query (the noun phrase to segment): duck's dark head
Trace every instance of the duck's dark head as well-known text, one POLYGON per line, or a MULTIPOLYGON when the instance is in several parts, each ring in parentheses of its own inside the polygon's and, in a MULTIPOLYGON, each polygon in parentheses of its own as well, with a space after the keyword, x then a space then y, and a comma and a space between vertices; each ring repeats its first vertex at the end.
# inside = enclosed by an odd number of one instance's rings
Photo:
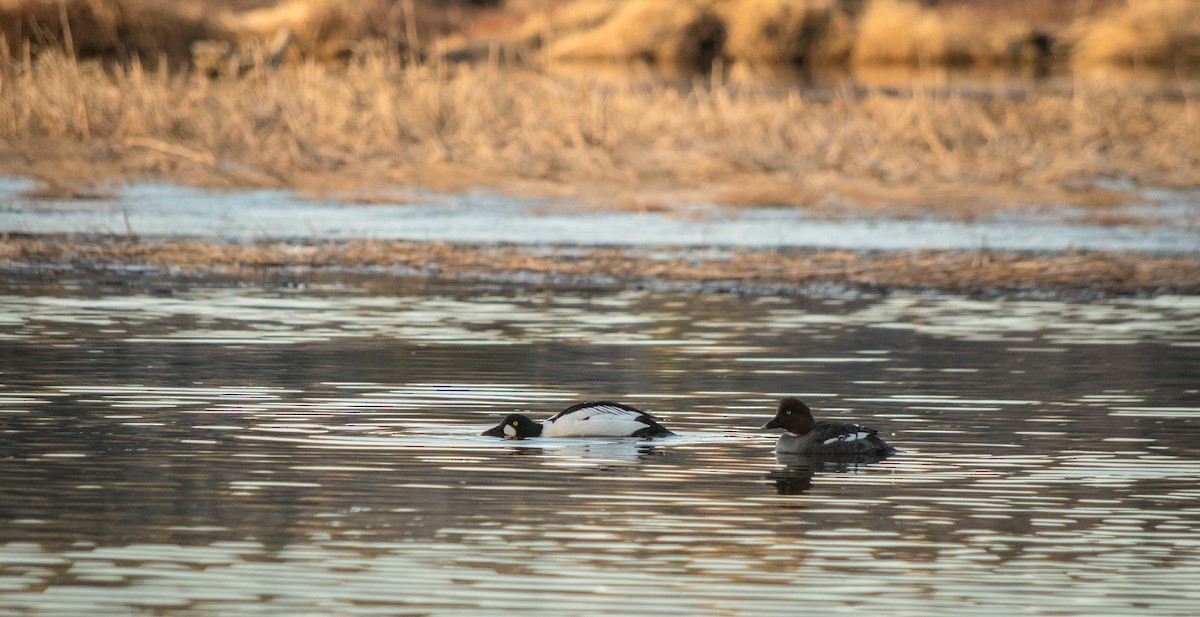
POLYGON ((814 422, 810 407, 797 397, 786 397, 780 400, 776 415, 760 428, 767 429, 782 428, 788 432, 798 435, 806 434, 813 428, 814 422))
POLYGON ((513 439, 521 439, 540 436, 542 432, 541 424, 522 414, 510 414, 500 423, 496 426, 483 432, 481 436, 499 437, 513 439))

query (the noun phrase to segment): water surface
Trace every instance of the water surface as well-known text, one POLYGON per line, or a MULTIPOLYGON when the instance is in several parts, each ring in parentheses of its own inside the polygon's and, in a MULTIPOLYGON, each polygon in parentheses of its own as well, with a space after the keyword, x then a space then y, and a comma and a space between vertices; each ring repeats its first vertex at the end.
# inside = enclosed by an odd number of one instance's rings
POLYGON ((368 204, 308 199, 278 189, 219 193, 163 184, 132 184, 92 200, 29 197, 32 182, 0 177, 0 232, 31 234, 84 234, 233 241, 373 238, 397 240, 568 245, 695 246, 762 248, 827 248, 857 250, 978 250, 1061 251, 1074 249, 1166 253, 1200 252, 1200 191, 1142 191, 1138 202, 1104 209, 1099 213, 1126 222, 1118 225, 1088 222, 1097 210, 1062 206, 1040 211, 1003 212, 973 221, 943 220, 932 216, 891 218, 873 213, 870 219, 821 220, 796 207, 725 208, 705 203, 681 204, 660 212, 599 211, 571 200, 523 199, 485 193, 446 194, 416 193, 368 204))
POLYGON ((236 285, 44 283, 9 274, 0 299, 0 615, 486 614, 794 614, 801 613, 1186 615, 1200 603, 1200 299, 1170 296, 1090 302, 982 300, 920 295, 783 298, 629 292, 567 293, 356 277, 282 288, 236 285), (775 456, 772 436, 756 430, 782 394, 802 395, 823 417, 864 422, 884 432, 901 453, 878 464, 826 465, 775 456), (477 434, 514 408, 542 417, 587 398, 612 398, 652 410, 681 436, 662 440, 598 439, 491 440, 477 434))

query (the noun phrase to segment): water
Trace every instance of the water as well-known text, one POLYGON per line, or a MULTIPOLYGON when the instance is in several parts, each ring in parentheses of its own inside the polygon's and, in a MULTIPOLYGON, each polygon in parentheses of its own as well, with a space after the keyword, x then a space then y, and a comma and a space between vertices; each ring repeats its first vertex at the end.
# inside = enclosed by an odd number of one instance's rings
POLYGON ((452 242, 648 246, 674 245, 763 248, 810 247, 858 250, 913 250, 917 249, 1055 251, 1076 249, 1162 253, 1200 253, 1200 195, 1198 191, 1143 190, 1144 203, 1102 209, 1102 214, 1129 219, 1128 224, 1097 224, 1087 222, 1097 209, 1061 207, 1039 212, 1012 212, 972 221, 943 220, 931 217, 820 220, 795 207, 723 208, 710 204, 684 204, 659 213, 597 211, 569 200, 521 199, 483 193, 449 195, 426 193, 397 196, 397 203, 352 204, 301 198, 282 190, 263 190, 217 193, 170 185, 136 184, 121 188, 110 197, 88 200, 26 197, 33 184, 22 179, 0 178, 0 232, 31 234, 90 234, 149 237, 196 237, 224 241, 369 238, 452 242))
POLYGON ((0 615, 813 614, 1188 615, 1200 603, 1200 298, 1170 296, 1093 302, 983 300, 917 295, 788 298, 622 292, 588 294, 351 277, 283 288, 170 281, 48 284, 10 274, 0 296, 0 615), (757 429, 782 394, 802 395, 825 418, 852 419, 880 429, 902 453, 874 465, 825 465, 775 456, 772 436, 757 429), (613 398, 654 411, 681 436, 662 440, 552 439, 506 442, 477 435, 516 407, 542 417, 585 398, 613 398))

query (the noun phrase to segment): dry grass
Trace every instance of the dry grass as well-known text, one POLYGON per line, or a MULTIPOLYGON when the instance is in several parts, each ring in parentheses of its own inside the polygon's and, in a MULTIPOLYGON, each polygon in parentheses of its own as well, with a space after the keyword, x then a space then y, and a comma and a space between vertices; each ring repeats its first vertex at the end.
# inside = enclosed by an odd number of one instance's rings
POLYGON ((1098 177, 1119 177, 1156 185, 1191 186, 1200 181, 1200 114, 1187 99, 1142 96, 1117 88, 1081 86, 1072 92, 1051 92, 1022 99, 926 93, 849 95, 817 100, 769 89, 721 85, 684 90, 651 82, 611 84, 484 67, 409 67, 397 55, 379 52, 338 69, 311 62, 233 79, 211 80, 188 74, 145 70, 135 61, 125 70, 48 54, 0 69, 0 173, 94 182, 112 178, 153 178, 205 184, 274 185, 320 190, 415 185, 454 190, 480 185, 555 194, 612 195, 621 186, 620 201, 673 190, 675 199, 709 199, 719 193, 735 203, 744 187, 767 186, 776 194, 794 193, 804 204, 839 195, 866 205, 903 203, 978 211, 1015 203, 1072 203, 1080 200, 1071 186, 1086 186, 1098 177))
POLYGON ((1200 41, 1195 24, 1200 17, 1200 3, 1184 0, 950 0, 935 3, 916 0, 631 0, 621 3, 578 3, 589 6, 589 20, 563 20, 558 28, 546 33, 549 46, 544 59, 646 59, 672 63, 702 63, 714 55, 734 63, 803 65, 810 68, 851 63, 858 65, 1046 66, 1066 60, 1074 50, 1075 64, 1138 62, 1200 64, 1200 41))
POLYGON ((1029 23, 1003 19, 963 6, 927 10, 914 0, 871 0, 860 15, 851 9, 861 3, 830 0, 632 0, 617 4, 599 3, 598 17, 557 29, 542 57, 549 60, 620 60, 641 59, 672 64, 686 63, 703 65, 716 57, 752 65, 787 65, 815 67, 844 64, 851 58, 858 64, 940 63, 949 64, 1022 62, 1033 30, 1029 23))
POLYGON ((542 57, 554 61, 625 61, 638 60, 672 65, 691 64, 702 66, 711 61, 724 42, 723 25, 705 4, 682 2, 675 0, 638 0, 613 5, 610 13, 593 27, 574 31, 558 37, 546 47, 542 57))
POLYGON ((1025 49, 1035 32, 1029 23, 959 7, 937 10, 924 8, 913 0, 874 0, 858 21, 858 29, 853 51, 854 62, 858 64, 972 65, 1008 64, 1037 60, 1036 51, 1025 49))
POLYGON ((350 2, 339 0, 283 0, 269 6, 249 11, 226 11, 219 14, 218 22, 239 41, 268 40, 282 30, 292 33, 292 52, 294 56, 324 60, 343 59, 356 55, 373 46, 408 52, 419 55, 436 46, 437 40, 468 30, 482 10, 466 8, 463 2, 448 2, 444 0, 357 0, 350 2))
MULTIPOLYGON (((701 250, 666 258, 632 250, 604 248, 571 251, 560 254, 514 246, 462 246, 450 244, 371 240, 311 244, 267 243, 234 245, 192 241, 168 242, 133 242, 110 239, 13 237, 0 244, 0 265, 23 268, 57 265, 92 270, 129 265, 148 265, 178 273, 219 273, 270 281, 273 272, 293 278, 304 270, 382 267, 443 278, 496 280, 496 276, 516 276, 520 281, 595 286, 599 277, 606 278, 605 286, 641 286, 655 283, 714 290, 777 290, 794 292, 808 286, 833 285, 864 289, 933 289, 958 293, 1022 293, 1039 290, 1063 294, 1200 293, 1200 262, 1190 257, 1157 257, 1148 255, 1074 252, 1060 255, 997 254, 974 251, 920 251, 866 254, 843 251, 739 251, 718 258, 701 250)), ((69 270, 47 268, 45 276, 78 276, 69 270)))
POLYGON ((922 8, 918 3, 905 0, 879 0, 870 4, 858 24, 858 35, 855 40, 854 57, 856 62, 885 64, 930 61, 944 53, 943 21, 939 14, 922 8))
POLYGON ((465 30, 479 10, 440 0, 283 0, 244 10, 236 10, 233 0, 0 0, 0 55, 7 58, 50 51, 64 52, 81 58, 100 57, 128 64, 134 57, 148 63, 157 63, 161 57, 177 68, 189 65, 194 43, 210 41, 230 44, 266 42, 285 29, 291 34, 291 51, 294 58, 343 59, 371 46, 416 51, 439 38, 465 30))
POLYGON ((355 48, 369 41, 381 41, 390 46, 407 47, 406 13, 404 3, 381 0, 365 0, 353 3, 337 2, 333 0, 292 0, 275 5, 241 13, 223 15, 222 20, 230 30, 242 37, 269 37, 279 30, 286 29, 292 33, 296 52, 304 56, 325 59, 336 58, 353 52, 355 48))
POLYGON ((850 17, 835 0, 810 0, 806 2, 796 2, 792 0, 725 0, 716 4, 716 9, 722 17, 728 36, 725 52, 731 58, 752 64, 789 64, 815 66, 842 63, 849 55, 853 41, 853 27, 850 17))
POLYGON ((928 3, 952 12, 971 11, 988 18, 1011 19, 1018 20, 1048 28, 1058 28, 1071 23, 1081 17, 1092 16, 1116 6, 1124 4, 1127 0, 938 0, 928 3))

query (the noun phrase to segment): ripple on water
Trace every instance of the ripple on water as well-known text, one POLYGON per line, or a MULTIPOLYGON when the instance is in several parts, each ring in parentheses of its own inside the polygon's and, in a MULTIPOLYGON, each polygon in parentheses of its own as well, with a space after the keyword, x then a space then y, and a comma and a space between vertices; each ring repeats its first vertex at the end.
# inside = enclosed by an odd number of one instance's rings
POLYGON ((0 612, 39 614, 346 614, 439 613, 794 614, 798 603, 834 612, 1014 614, 1187 614, 1200 600, 1200 506, 1195 343, 1200 343, 1200 303, 1184 298, 1077 303, 993 301, 924 296, 832 300, 616 294, 381 293, 347 284, 296 290, 194 288, 166 297, 116 291, 63 295, 37 288, 0 296, 0 356, 0 428, 5 434, 0 535, 0 612), (876 464, 821 463, 772 453, 775 436, 758 430, 779 396, 802 395, 824 419, 856 421, 881 430, 902 452, 876 464), (503 441, 478 436, 504 414, 520 408, 541 420, 580 398, 628 400, 661 416, 680 436, 651 441, 615 438, 503 441))

